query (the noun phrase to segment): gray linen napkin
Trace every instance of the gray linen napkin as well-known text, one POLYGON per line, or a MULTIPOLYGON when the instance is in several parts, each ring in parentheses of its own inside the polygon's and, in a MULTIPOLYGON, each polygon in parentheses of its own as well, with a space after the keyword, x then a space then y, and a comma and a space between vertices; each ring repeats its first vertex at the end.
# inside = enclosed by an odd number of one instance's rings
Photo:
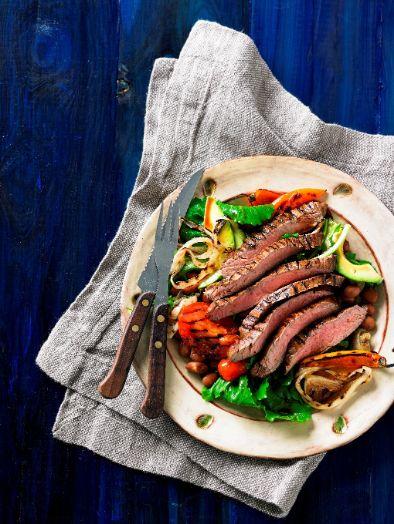
POLYGON ((129 256, 138 233, 150 214, 166 195, 187 179, 196 169, 239 156, 266 154, 297 156, 324 162, 352 174, 380 197, 392 211, 393 184, 391 176, 394 160, 394 138, 369 135, 322 122, 278 83, 259 54, 254 44, 246 35, 212 23, 201 21, 194 26, 178 60, 160 59, 155 62, 151 78, 147 102, 143 153, 139 175, 120 227, 106 255, 87 286, 58 322, 38 355, 37 363, 48 375, 68 388, 53 429, 54 436, 66 442, 84 446, 112 460, 130 467, 177 478, 223 493, 277 517, 283 517, 289 512, 305 480, 321 461, 322 455, 301 460, 275 461, 245 458, 218 451, 192 439, 165 415, 154 421, 145 420, 138 411, 144 390, 133 370, 130 374, 123 392, 116 400, 102 400, 95 390, 110 366, 120 333, 119 304, 121 286, 129 256))

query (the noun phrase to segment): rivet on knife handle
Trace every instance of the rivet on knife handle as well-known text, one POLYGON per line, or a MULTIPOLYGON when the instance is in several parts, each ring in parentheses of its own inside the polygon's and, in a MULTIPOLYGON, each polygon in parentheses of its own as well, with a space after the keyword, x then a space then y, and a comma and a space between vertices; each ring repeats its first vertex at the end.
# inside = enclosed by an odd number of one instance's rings
POLYGON ((151 337, 149 346, 148 367, 148 373, 147 386, 144 400, 141 406, 141 412, 148 418, 156 418, 162 413, 164 404, 165 368, 166 358, 167 336, 168 304, 161 304, 154 309, 151 337))
POLYGON ((140 295, 126 325, 125 329, 118 346, 112 367, 105 378, 99 385, 98 390, 104 398, 116 398, 122 391, 132 362, 145 324, 148 317, 151 305, 155 296, 155 292, 147 292, 140 295))

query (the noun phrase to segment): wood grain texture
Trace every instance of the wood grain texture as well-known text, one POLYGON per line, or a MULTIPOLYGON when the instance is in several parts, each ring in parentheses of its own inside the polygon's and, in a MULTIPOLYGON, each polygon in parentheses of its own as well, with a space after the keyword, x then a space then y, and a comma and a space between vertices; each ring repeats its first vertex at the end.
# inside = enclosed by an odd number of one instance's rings
POLYGON ((167 344, 167 331, 169 308, 168 303, 156 305, 152 317, 152 324, 148 355, 148 372, 145 396, 140 408, 143 415, 148 418, 153 419, 158 417, 162 414, 164 405, 165 385, 165 375, 167 344))
MULTIPOLYGON (((33 365, 37 352, 56 320, 87 282, 116 231, 137 172, 141 151, 145 97, 153 60, 160 56, 176 56, 193 23, 201 17, 250 33, 277 78, 325 121, 338 123, 364 131, 394 134, 394 5, 384 0, 322 0, 66 0, 5 0, 0 3, 0 139, 1 159, 0 182, 0 407, 0 521, 7 523, 106 523, 110 522, 157 523, 259 523, 275 521, 241 504, 187 484, 125 469, 80 448, 67 446, 52 439, 50 430, 64 391, 48 379, 33 365)), ((387 523, 391 521, 390 499, 394 486, 392 451, 394 419, 392 411, 364 436, 352 444, 329 454, 307 483, 286 523, 387 523)))
POLYGON ((143 330, 149 316, 155 293, 149 291, 141 294, 138 298, 126 324, 124 331, 120 339, 112 365, 107 374, 99 385, 98 390, 104 398, 116 398, 122 391, 137 349, 143 330))

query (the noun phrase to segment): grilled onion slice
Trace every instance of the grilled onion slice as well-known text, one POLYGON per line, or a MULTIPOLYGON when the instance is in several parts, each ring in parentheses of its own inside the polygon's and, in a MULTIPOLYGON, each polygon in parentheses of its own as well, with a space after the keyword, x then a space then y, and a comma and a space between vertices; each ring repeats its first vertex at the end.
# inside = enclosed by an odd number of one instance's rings
POLYGON ((170 281, 173 288, 178 291, 182 291, 185 293, 190 293, 195 291, 201 281, 216 270, 220 261, 221 251, 215 244, 214 240, 208 237, 196 237, 184 243, 176 253, 173 260, 170 272, 170 281), (187 257, 189 257, 195 266, 200 270, 198 274, 193 276, 186 281, 175 281, 176 276, 182 268, 187 257))
POLYGON ((372 369, 364 366, 358 369, 352 370, 339 368, 335 369, 326 369, 319 367, 301 367, 296 375, 295 387, 304 400, 315 409, 323 410, 339 406, 344 403, 352 397, 360 385, 369 382, 372 377, 372 369))

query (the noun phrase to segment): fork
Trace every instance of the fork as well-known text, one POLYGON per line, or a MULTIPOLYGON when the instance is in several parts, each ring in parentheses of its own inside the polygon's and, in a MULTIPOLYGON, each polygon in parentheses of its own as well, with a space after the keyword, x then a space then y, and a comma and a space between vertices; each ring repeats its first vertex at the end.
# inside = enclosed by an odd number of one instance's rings
POLYGON ((155 245, 154 258, 158 274, 158 285, 156 294, 148 356, 148 376, 145 397, 141 406, 141 412, 148 418, 156 418, 162 413, 164 405, 165 374, 167 339, 167 329, 169 308, 168 303, 168 277, 172 260, 178 237, 179 205, 171 203, 168 212, 166 220, 158 224, 159 232, 155 245))

